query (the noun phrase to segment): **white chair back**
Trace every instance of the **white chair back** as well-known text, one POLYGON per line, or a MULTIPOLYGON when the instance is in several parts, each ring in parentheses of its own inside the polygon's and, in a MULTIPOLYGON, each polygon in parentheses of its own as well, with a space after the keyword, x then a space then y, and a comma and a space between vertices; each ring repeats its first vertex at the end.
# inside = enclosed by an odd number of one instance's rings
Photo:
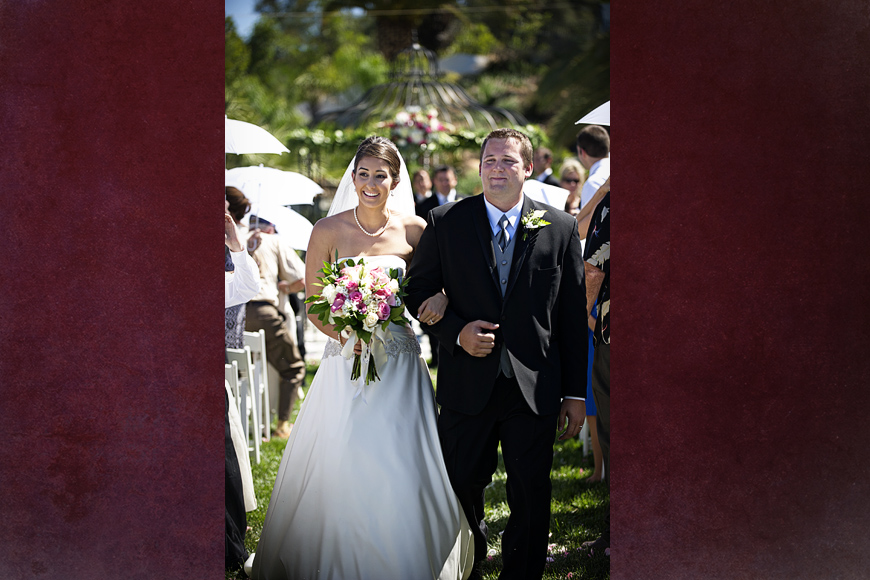
POLYGON ((263 428, 263 437, 266 441, 270 440, 271 428, 271 413, 268 365, 266 354, 265 331, 261 329, 257 332, 243 332, 244 346, 250 349, 253 365, 253 381, 257 388, 257 410, 260 422, 263 428))
POLYGON ((235 363, 238 367, 240 402, 240 416, 242 424, 248 443, 248 448, 257 464, 260 462, 260 445, 262 434, 257 408, 258 388, 254 381, 253 365, 250 347, 240 349, 226 348, 227 359, 231 365, 235 363))

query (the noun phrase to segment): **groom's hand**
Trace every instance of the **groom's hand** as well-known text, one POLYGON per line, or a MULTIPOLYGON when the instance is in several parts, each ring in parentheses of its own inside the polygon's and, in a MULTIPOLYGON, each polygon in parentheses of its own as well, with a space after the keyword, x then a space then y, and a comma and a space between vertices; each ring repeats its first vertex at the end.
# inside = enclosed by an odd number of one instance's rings
POLYGON ((484 357, 490 354, 494 348, 495 340, 495 335, 491 332, 486 331, 498 329, 500 325, 481 320, 476 320, 467 324, 460 333, 459 338, 459 343, 462 348, 471 355, 477 357, 484 357))
POLYGON ((585 401, 567 398, 563 400, 557 424, 557 431, 564 429, 558 438, 560 441, 572 438, 578 435, 585 421, 586 410, 585 407, 585 401), (565 425, 567 418, 567 427, 565 425))

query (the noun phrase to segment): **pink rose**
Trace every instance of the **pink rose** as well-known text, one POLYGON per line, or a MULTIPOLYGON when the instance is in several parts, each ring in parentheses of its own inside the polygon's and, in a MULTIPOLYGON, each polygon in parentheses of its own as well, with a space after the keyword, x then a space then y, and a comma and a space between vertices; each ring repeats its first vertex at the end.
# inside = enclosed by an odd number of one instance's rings
POLYGON ((352 303, 358 307, 363 301, 362 293, 356 290, 350 292, 348 298, 352 303))
POLYGON ((376 267, 371 271, 371 275, 375 286, 383 286, 389 283, 390 278, 380 267, 376 267))
POLYGON ((389 305, 385 302, 380 302, 378 305, 378 316, 379 320, 385 320, 389 318, 391 313, 391 309, 389 305))

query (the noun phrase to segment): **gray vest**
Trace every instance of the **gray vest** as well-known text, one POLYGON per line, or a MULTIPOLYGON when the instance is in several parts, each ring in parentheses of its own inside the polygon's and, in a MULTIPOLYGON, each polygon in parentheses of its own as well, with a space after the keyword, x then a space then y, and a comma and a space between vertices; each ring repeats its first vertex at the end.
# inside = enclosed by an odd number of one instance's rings
MULTIPOLYGON (((514 250, 516 246, 515 241, 519 228, 517 226, 503 253, 498 244, 497 235, 493 234, 492 238, 495 255, 499 287, 502 297, 504 298, 506 291, 512 263, 514 250)), ((514 376, 514 372, 512 368, 506 345, 502 342, 500 357, 499 371, 509 378, 514 376)))

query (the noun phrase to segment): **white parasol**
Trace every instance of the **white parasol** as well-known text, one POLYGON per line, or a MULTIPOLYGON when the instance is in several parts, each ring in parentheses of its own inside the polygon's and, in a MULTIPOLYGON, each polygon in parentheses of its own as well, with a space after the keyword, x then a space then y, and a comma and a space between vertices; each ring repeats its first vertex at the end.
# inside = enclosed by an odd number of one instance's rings
POLYGON ((588 124, 605 125, 610 126, 610 101, 608 101, 602 105, 601 105, 580 119, 574 124, 579 124, 583 123, 588 124))
POLYGON ((324 192, 322 188, 315 182, 301 174, 258 165, 225 170, 225 186, 238 187, 252 203, 272 204, 278 206, 304 204, 312 204, 314 195, 324 192))
POLYGON ((251 154, 268 153, 281 154, 289 151, 279 140, 266 130, 254 124, 236 120, 230 120, 225 115, 225 153, 244 154, 251 154))
POLYGON ((251 216, 256 216, 274 224, 277 234, 292 247, 297 250, 307 251, 307 249, 313 226, 307 218, 289 208, 272 204, 252 204, 252 210, 243 218, 242 223, 250 228, 251 216))

